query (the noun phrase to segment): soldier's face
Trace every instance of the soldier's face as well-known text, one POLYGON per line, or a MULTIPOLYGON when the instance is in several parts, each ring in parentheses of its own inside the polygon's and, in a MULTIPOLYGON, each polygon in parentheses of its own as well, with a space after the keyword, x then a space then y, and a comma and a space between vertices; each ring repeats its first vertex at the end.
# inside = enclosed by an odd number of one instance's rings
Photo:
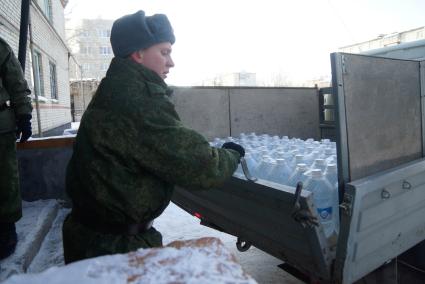
POLYGON ((164 79, 166 78, 169 72, 170 68, 174 67, 174 63, 171 57, 172 48, 171 43, 167 42, 163 42, 165 43, 160 43, 152 46, 142 51, 141 57, 139 63, 143 64, 146 67, 156 72, 160 76, 164 79))

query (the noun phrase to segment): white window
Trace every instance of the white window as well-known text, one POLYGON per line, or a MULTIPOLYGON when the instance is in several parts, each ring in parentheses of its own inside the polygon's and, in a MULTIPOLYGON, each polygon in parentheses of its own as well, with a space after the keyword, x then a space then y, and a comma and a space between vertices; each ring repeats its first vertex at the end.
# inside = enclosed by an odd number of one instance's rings
POLYGON ((52 99, 58 99, 58 94, 57 81, 57 77, 56 66, 53 62, 49 61, 50 77, 51 96, 52 99))
POLYGON ((44 96, 44 86, 43 79, 42 60, 41 53, 37 52, 39 51, 34 51, 33 57, 34 63, 34 68, 33 72, 34 80, 34 90, 38 97, 39 96, 44 96))
POLYGON ((82 66, 83 71, 89 71, 90 69, 90 64, 88 63, 83 63, 82 66))
POLYGON ((51 0, 43 0, 43 6, 42 8, 45 15, 51 23, 52 21, 52 5, 51 0))
POLYGON ((107 63, 102 63, 101 66, 101 71, 107 71, 107 70, 109 66, 109 64, 107 63))
POLYGON ((108 55, 112 54, 112 48, 108 46, 103 46, 99 48, 100 50, 100 54, 103 55, 108 55))
POLYGON ((92 53, 92 48, 88 46, 80 46, 80 52, 81 54, 85 54, 87 55, 92 53))
POLYGON ((98 33, 100 37, 108 37, 109 39, 110 35, 110 29, 100 29, 102 30, 98 30, 98 33))

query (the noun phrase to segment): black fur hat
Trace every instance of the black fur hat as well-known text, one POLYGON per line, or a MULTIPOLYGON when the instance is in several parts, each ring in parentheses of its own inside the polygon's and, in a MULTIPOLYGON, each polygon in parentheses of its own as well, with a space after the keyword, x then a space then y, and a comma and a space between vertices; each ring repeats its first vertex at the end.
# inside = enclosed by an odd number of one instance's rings
POLYGON ((114 54, 117 57, 125 58, 135 51, 148 48, 153 45, 164 42, 169 42, 174 45, 175 37, 171 25, 166 15, 162 14, 156 14, 152 16, 145 16, 145 12, 141 10, 133 14, 126 15, 114 21, 111 32, 110 40, 114 54))

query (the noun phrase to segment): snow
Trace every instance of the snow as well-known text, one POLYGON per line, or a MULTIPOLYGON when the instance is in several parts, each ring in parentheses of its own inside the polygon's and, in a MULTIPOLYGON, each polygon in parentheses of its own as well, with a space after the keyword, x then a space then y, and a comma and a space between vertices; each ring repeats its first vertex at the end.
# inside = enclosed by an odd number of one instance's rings
MULTIPOLYGON (((236 249, 236 237, 223 233, 201 225, 199 219, 192 216, 175 205, 171 203, 160 217, 155 220, 154 227, 162 233, 163 237, 163 243, 166 244, 178 240, 187 240, 208 237, 218 238, 224 245, 227 250, 236 257, 237 262, 241 265, 245 272, 249 273, 258 283, 277 283, 296 284, 303 283, 276 266, 283 262, 253 247, 247 251, 242 253, 236 249)), ((82 275, 81 271, 87 272, 89 267, 93 273, 95 265, 93 264, 89 266, 87 260, 78 262, 74 265, 69 265, 65 267, 67 272, 64 275, 60 267, 64 265, 63 260, 63 254, 61 234, 61 227, 65 216, 69 213, 69 209, 61 208, 58 213, 52 224, 51 229, 44 239, 44 241, 38 253, 33 260, 26 271, 29 273, 43 272, 48 276, 43 283, 67 283, 67 278, 71 279, 75 275, 82 275)), ((33 233, 31 227, 35 220, 40 219, 36 213, 45 210, 46 204, 52 204, 43 202, 31 202, 31 210, 25 209, 29 205, 24 206, 24 214, 25 224, 18 224, 19 235, 26 235, 29 239, 33 233), (32 216, 33 222, 29 217, 32 216)), ((23 274, 18 276, 26 281, 21 283, 35 283, 36 274, 23 274)), ((114 266, 119 265, 122 259, 123 255, 108 256, 107 263, 112 262, 114 266)), ((196 261, 185 263, 186 267, 191 267, 196 261)), ((13 277, 8 279, 5 283, 16 283, 11 281, 17 277, 13 277)), ((168 253, 173 254, 173 248, 167 248, 168 253)), ((98 283, 120 283, 118 282, 110 282, 110 277, 107 282, 95 282, 98 283)), ((79 283, 77 280, 68 283, 79 283)), ((4 271, 0 271, 0 280, 3 272, 4 271)), ((0 264, 3 270, 3 263, 0 264)), ((19 274, 23 271, 17 271, 19 274)))
POLYGON ((17 224, 18 245, 14 253, 10 257, 0 261, 0 282, 13 274, 25 272, 36 254, 37 254, 45 236, 49 230, 53 221, 57 214, 59 205, 55 200, 39 200, 41 201, 29 202, 22 202, 23 212, 23 216, 17 224))
POLYGON ((113 284, 130 283, 139 284, 184 283, 193 284, 197 283, 214 284, 219 283, 256 284, 255 280, 245 273, 229 251, 223 245, 217 238, 204 238, 190 241, 181 241, 175 242, 164 248, 148 249, 141 249, 135 252, 99 257, 78 262, 59 268, 53 268, 37 275, 24 274, 12 277, 7 283, 12 284, 20 284, 29 283, 38 284, 53 283, 72 284, 76 283, 85 284, 95 284, 106 283, 113 284))
POLYGON ((63 255, 62 238, 61 239, 62 231, 62 225, 64 220, 66 216, 70 211, 70 209, 63 209, 59 210, 58 214, 52 225, 52 226, 49 232, 46 236, 38 254, 35 257, 28 268, 27 272, 34 273, 41 272, 53 266, 60 266, 64 265, 63 255))

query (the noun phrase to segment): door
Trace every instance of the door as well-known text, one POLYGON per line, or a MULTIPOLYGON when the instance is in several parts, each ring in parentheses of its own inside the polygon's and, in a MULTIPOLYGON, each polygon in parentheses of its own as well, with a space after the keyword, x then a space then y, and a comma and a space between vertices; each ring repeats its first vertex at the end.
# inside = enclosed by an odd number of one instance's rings
POLYGON ((421 159, 423 155, 422 107, 420 62, 416 61, 402 60, 341 53, 334 53, 332 57, 333 90, 336 101, 337 135, 341 212, 341 229, 339 237, 335 267, 335 277, 338 282, 351 283, 359 279, 414 245, 425 238, 425 222, 423 218, 425 205, 425 163, 421 159))

